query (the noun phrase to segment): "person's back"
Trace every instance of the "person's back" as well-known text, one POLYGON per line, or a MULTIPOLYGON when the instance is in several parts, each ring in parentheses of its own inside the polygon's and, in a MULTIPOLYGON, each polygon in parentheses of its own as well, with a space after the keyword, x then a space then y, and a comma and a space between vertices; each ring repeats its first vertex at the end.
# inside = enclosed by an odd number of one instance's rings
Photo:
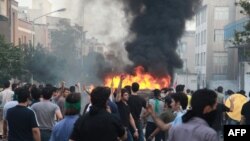
POLYGON ((80 93, 72 93, 67 96, 65 104, 65 115, 64 119, 58 122, 53 128, 52 133, 50 139, 50 141, 68 141, 71 133, 72 133, 74 125, 76 121, 79 117, 80 110, 81 106, 80 99, 80 93))
POLYGON ((183 123, 175 126, 172 126, 169 131, 169 136, 168 140, 173 141, 181 141, 185 140, 190 141, 219 141, 218 135, 217 134, 215 130, 210 127, 214 121, 216 114, 217 99, 217 95, 214 91, 206 89, 200 89, 202 90, 197 90, 192 96, 191 102, 191 106, 192 108, 183 115, 182 118, 183 123))
POLYGON ((140 118, 141 111, 144 106, 145 109, 146 105, 146 101, 141 97, 137 95, 132 95, 129 97, 128 104, 130 108, 131 112, 131 113, 135 121, 138 121, 140 118))
POLYGON ((1 102, 1 107, 4 107, 5 104, 10 101, 13 100, 14 93, 11 89, 10 86, 10 82, 8 81, 7 80, 4 84, 4 89, 1 93, 0 91, 0 95, 1 99, 0 99, 2 103, 1 102))
POLYGON ((241 124, 250 125, 250 101, 246 102, 243 106, 241 111, 242 119, 240 119, 245 121, 241 121, 241 124))
POLYGON ((32 105, 31 109, 35 112, 39 125, 39 128, 42 129, 50 129, 50 131, 55 124, 55 114, 58 109, 59 111, 59 107, 55 104, 49 101, 43 101, 36 103, 32 105))
POLYGON ((46 87, 42 90, 43 100, 40 102, 36 103, 31 106, 31 108, 35 113, 38 121, 40 132, 41 130, 41 140, 44 141, 48 141, 51 135, 51 133, 52 129, 55 124, 55 116, 58 120, 62 119, 62 115, 60 110, 58 106, 50 101, 50 99, 52 96, 53 91, 52 90, 50 86, 46 87))
POLYGON ((8 122, 9 132, 9 136, 8 140, 11 141, 22 141, 20 140, 27 141, 33 141, 32 129, 33 127, 37 127, 37 124, 35 118, 34 112, 26 107, 17 105, 17 106, 14 107, 9 109, 7 112, 7 116, 6 118, 8 122))
POLYGON ((117 141, 118 137, 122 139, 126 139, 126 134, 125 129, 117 118, 109 113, 106 109, 107 107, 107 101, 109 97, 110 93, 110 89, 106 87, 96 87, 91 93, 91 100, 92 106, 90 107, 90 111, 86 114, 80 117, 76 122, 72 133, 70 137, 70 140, 77 141, 117 141))
POLYGON ((90 115, 90 113, 88 113, 84 116, 78 119, 75 125, 78 126, 79 132, 80 137, 79 140, 84 141, 99 141, 103 140, 108 141, 117 141, 117 137, 120 136, 122 136, 124 133, 124 129, 121 128, 122 127, 122 126, 117 118, 109 113, 105 110, 101 110, 103 111, 99 111, 99 113, 95 115, 90 115), (119 127, 121 127, 120 128, 116 128, 119 127))
POLYGON ((173 128, 170 128, 169 132, 169 136, 168 140, 171 141, 185 141, 183 140, 192 141, 217 141, 218 139, 216 131, 209 127, 209 126, 206 121, 200 118, 193 118, 188 122, 183 124, 177 125, 173 128))
POLYGON ((28 104, 28 100, 30 96, 30 94, 28 90, 23 88, 23 89, 20 90, 18 96, 18 105, 14 107, 11 108, 7 111, 6 120, 4 123, 8 123, 4 126, 4 131, 3 136, 5 137, 6 135, 7 127, 9 128, 8 135, 8 140, 11 141, 31 141, 35 140, 36 141, 40 141, 40 131, 39 131, 37 122, 35 116, 34 112, 31 109, 27 108, 28 104))

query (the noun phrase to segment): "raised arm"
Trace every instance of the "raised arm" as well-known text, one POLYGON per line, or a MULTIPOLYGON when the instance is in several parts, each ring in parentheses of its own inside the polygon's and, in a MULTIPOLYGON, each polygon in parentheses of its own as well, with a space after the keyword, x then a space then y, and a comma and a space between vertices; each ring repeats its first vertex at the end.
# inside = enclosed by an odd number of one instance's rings
POLYGON ((115 101, 117 102, 121 101, 121 93, 122 83, 125 78, 125 75, 121 75, 120 78, 119 85, 118 86, 117 93, 115 101))

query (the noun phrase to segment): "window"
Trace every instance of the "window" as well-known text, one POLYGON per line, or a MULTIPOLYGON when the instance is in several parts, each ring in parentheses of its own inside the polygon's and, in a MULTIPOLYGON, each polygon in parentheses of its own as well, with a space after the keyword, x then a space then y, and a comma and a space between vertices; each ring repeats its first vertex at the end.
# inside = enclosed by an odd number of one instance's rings
POLYGON ((203 56, 203 64, 205 67, 206 63, 206 53, 204 51, 203 56))
POLYGON ((206 8, 205 6, 202 10, 201 15, 201 23, 205 23, 206 21, 206 8))
POLYGON ((215 7, 214 14, 215 21, 216 20, 228 20, 229 18, 229 8, 227 7, 215 7))
POLYGON ((223 74, 227 73, 227 68, 228 64, 227 55, 226 53, 214 53, 213 58, 213 65, 214 63, 213 72, 216 74, 223 74))
POLYGON ((200 46, 200 33, 198 33, 198 46, 200 46))
POLYGON ((203 45, 203 30, 201 33, 201 45, 203 45))
POLYGON ((224 30, 220 29, 215 29, 214 32, 214 40, 215 42, 219 42, 224 41, 224 30))
POLYGON ((204 37, 203 35, 204 39, 204 44, 206 44, 206 36, 207 38, 206 34, 206 30, 204 30, 204 37))

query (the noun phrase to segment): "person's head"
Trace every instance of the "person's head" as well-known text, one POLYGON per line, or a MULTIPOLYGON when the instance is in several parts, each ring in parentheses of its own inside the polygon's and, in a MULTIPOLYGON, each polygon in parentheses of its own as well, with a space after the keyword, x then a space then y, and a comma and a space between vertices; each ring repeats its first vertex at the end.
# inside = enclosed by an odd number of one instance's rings
POLYGON ((186 91, 187 94, 190 94, 191 92, 190 88, 189 90, 188 88, 186 91))
POLYGON ((23 88, 19 87, 15 89, 14 92, 13 100, 17 101, 18 99, 18 97, 19 91, 23 88))
POLYGON ((217 95, 215 91, 207 89, 199 89, 201 90, 197 90, 192 96, 191 103, 191 110, 186 113, 182 118, 184 123, 188 121, 193 117, 198 117, 202 118, 207 121, 210 126, 216 116, 216 112, 215 112, 217 104, 217 95))
POLYGON ((123 88, 122 90, 121 88, 121 96, 122 100, 127 101, 128 101, 129 97, 129 94, 127 89, 123 88))
POLYGON ((226 94, 230 96, 231 95, 235 93, 233 91, 229 89, 230 90, 227 90, 226 94))
POLYGON ((183 92, 184 92, 185 85, 177 85, 176 88, 176 93, 183 92))
POLYGON ((31 96, 33 100, 38 101, 39 101, 42 94, 41 90, 35 87, 34 87, 32 88, 31 89, 31 96))
POLYGON ((28 89, 24 88, 20 88, 17 92, 17 100, 19 103, 23 103, 28 102, 28 101, 30 97, 30 91, 29 93, 28 89))
POLYGON ((218 86, 217 90, 219 93, 223 93, 223 87, 222 86, 218 86))
POLYGON ((75 93, 76 89, 75 91, 75 86, 70 86, 70 88, 69 88, 71 93, 75 93))
POLYGON ((153 92, 154 98, 158 98, 156 99, 160 98, 161 91, 158 89, 157 89, 153 90, 153 92))
POLYGON ((240 90, 238 93, 245 96, 246 92, 244 90, 240 90))
POLYGON ((12 91, 13 91, 19 86, 15 83, 13 84, 12 85, 12 91))
POLYGON ((106 87, 99 87, 101 86, 94 88, 91 93, 90 95, 91 99, 91 101, 92 105, 98 108, 102 108, 106 109, 107 103, 107 99, 108 101, 111 92, 110 88, 106 87))
POLYGON ((171 107, 172 99, 170 96, 166 96, 164 102, 165 100, 165 106, 167 106, 167 108, 173 108, 171 107))
POLYGON ((55 87, 52 87, 51 89, 52 93, 52 97, 58 97, 59 95, 59 89, 55 87))
POLYGON ((174 111, 185 110, 187 107, 188 102, 188 98, 186 94, 182 93, 175 93, 171 95, 172 100, 171 105, 171 106, 174 111))
POLYGON ((130 85, 127 85, 124 87, 128 92, 130 96, 132 94, 131 90, 131 86, 130 85))
POLYGON ((135 93, 138 92, 140 86, 139 85, 137 82, 133 82, 135 83, 132 83, 132 89, 131 87, 132 91, 133 92, 135 93))
POLYGON ((43 87, 42 94, 42 95, 45 100, 49 100, 52 96, 52 87, 48 86, 47 85, 44 89, 43 87))
POLYGON ((79 93, 71 93, 66 97, 65 104, 65 115, 76 115, 80 113, 81 105, 81 94, 79 93))
POLYGON ((70 92, 69 88, 64 88, 63 91, 63 96, 66 98, 70 93, 70 92))
POLYGON ((8 81, 5 81, 3 85, 5 89, 10 87, 10 81, 6 80, 8 81))

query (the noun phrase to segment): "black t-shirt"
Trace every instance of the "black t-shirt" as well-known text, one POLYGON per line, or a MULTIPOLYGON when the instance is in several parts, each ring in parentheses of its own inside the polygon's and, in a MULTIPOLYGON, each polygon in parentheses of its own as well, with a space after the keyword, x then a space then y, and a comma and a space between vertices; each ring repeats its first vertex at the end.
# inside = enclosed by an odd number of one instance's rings
POLYGON ((141 97, 137 95, 133 95, 129 96, 128 104, 132 115, 135 121, 138 121, 140 119, 140 115, 141 113, 142 107, 146 108, 146 100, 141 97))
POLYGON ((229 112, 230 110, 228 107, 221 103, 218 103, 217 106, 216 111, 217 109, 216 117, 213 123, 212 127, 216 130, 217 130, 217 131, 222 129, 223 123, 223 113, 225 112, 229 112))
POLYGON ((26 107, 17 105, 17 106, 14 107, 9 109, 7 112, 7 116, 6 118, 8 122, 9 131, 8 136, 8 140, 11 141, 33 141, 32 127, 33 128, 38 127, 35 116, 34 112, 26 107))
POLYGON ((243 115, 246 119, 245 123, 247 124, 245 125, 250 125, 250 101, 248 101, 248 102, 244 104, 241 111, 241 115, 243 115))
POLYGON ((121 137, 125 134, 125 130, 120 121, 114 116, 109 113, 105 110, 104 109, 99 111, 98 110, 98 114, 91 115, 89 111, 86 115, 81 116, 76 122, 72 133, 70 137, 70 139, 77 141, 117 141, 117 137, 121 137))
POLYGON ((130 112, 129 106, 124 103, 125 102, 119 101, 121 102, 116 102, 116 104, 118 108, 119 114, 121 116, 119 116, 122 122, 122 123, 125 127, 129 127, 130 112))

